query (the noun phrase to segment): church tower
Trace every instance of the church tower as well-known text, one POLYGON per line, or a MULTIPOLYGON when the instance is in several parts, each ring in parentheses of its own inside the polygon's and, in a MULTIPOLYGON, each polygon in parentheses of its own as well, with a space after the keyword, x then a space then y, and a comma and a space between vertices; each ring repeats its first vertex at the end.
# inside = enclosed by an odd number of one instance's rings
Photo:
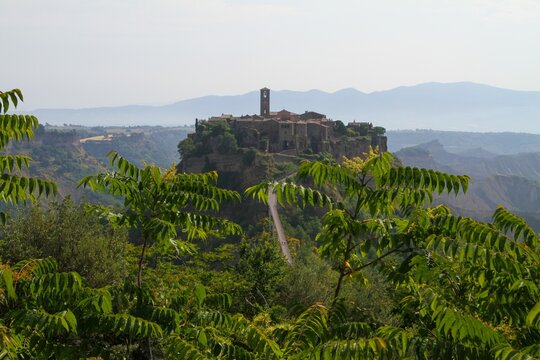
POLYGON ((265 118, 269 117, 270 113, 270 89, 269 89, 265 87, 261 89, 260 90, 260 116, 265 118))

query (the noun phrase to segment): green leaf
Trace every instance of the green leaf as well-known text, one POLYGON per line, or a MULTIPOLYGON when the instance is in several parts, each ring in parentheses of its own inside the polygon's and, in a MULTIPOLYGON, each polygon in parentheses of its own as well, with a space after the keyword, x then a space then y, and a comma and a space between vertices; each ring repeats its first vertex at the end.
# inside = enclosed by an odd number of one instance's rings
POLYGON ((2 112, 5 113, 8 111, 9 107, 9 102, 8 95, 5 93, 1 93, 3 94, 0 94, 1 105, 0 106, 0 111, 4 111, 2 112), (3 105, 3 110, 2 108, 3 105))
POLYGON ((194 286, 194 294, 195 294, 198 305, 201 306, 203 303, 206 297, 206 290, 204 286, 199 284, 198 284, 194 286))
POLYGON ((17 297, 15 291, 13 280, 13 275, 10 269, 0 269, 0 274, 2 278, 3 284, 4 289, 5 289, 8 296, 8 298, 15 300, 17 297))
POLYGON ((197 338, 198 343, 205 347, 208 345, 208 342, 206 334, 204 331, 205 330, 201 330, 198 335, 197 338))
POLYGON ((12 92, 8 92, 8 94, 15 108, 17 107, 18 101, 17 97, 15 92, 11 91, 12 92))
POLYGON ((534 326, 538 328, 539 321, 540 307, 540 303, 539 301, 528 313, 526 319, 527 324, 531 326, 534 326))

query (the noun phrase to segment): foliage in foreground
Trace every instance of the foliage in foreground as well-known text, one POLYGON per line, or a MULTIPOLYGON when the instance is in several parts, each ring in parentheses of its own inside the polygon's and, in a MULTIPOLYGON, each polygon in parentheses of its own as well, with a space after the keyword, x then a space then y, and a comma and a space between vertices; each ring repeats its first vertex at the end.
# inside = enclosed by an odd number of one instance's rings
MULTIPOLYGON (((502 208, 498 208, 489 224, 453 215, 444 205, 432 208, 423 206, 433 191, 459 190, 466 185, 466 178, 421 170, 399 170, 382 162, 392 163, 389 153, 363 161, 346 162, 342 165, 321 162, 303 164, 299 173, 309 174, 320 189, 311 189, 292 184, 273 184, 283 202, 329 205, 318 240, 320 253, 338 269, 335 298, 332 305, 315 304, 294 318, 277 321, 256 315, 251 321, 243 315, 228 312, 233 299, 227 294, 209 295, 203 286, 176 286, 163 290, 153 285, 91 288, 78 273, 60 273, 54 260, 32 260, 9 266, 3 263, 0 275, 2 356, 13 358, 22 355, 33 357, 43 354, 54 354, 59 358, 98 356, 109 357, 202 358, 331 359, 385 358, 502 359, 534 358, 539 356, 540 296, 538 281, 540 275, 539 238, 523 220, 502 208), (390 324, 366 315, 365 320, 353 313, 341 296, 345 285, 366 286, 363 271, 369 267, 376 267, 396 289, 400 304, 393 308, 396 321, 390 324), (343 196, 330 189, 331 182, 348 196, 343 196), (421 176, 409 181, 405 180, 416 173, 421 176)), ((259 264, 247 251, 243 267, 259 264)), ((264 189, 261 185, 250 192, 264 199, 264 189)), ((261 289, 270 294, 275 285, 261 289)))
MULTIPOLYGON (((389 153, 372 154, 365 159, 345 160, 342 165, 329 162, 303 162, 297 174, 299 180, 309 180, 318 188, 311 188, 291 183, 264 183, 246 190, 249 195, 266 202, 269 186, 277 195, 280 203, 301 206, 328 206, 318 238, 320 254, 335 264, 338 271, 334 302, 339 303, 341 287, 345 281, 356 281, 359 287, 365 282, 362 270, 370 266, 377 267, 394 286, 401 299, 399 308, 393 309, 401 318, 400 326, 377 325, 375 332, 385 340, 384 351, 374 351, 373 357, 385 356, 385 351, 397 352, 399 357, 456 359, 461 358, 525 358, 539 355, 540 326, 539 257, 539 238, 525 221, 502 208, 496 210, 491 225, 453 214, 445 206, 425 207, 432 201, 434 193, 456 192, 467 189, 468 178, 424 169, 393 166, 394 159, 389 153)), ((327 356, 337 356, 335 352, 328 351, 327 356)))
POLYGON ((58 272, 56 262, 51 259, 37 259, 18 263, 11 267, 4 264, 0 267, 0 305, 2 325, 0 329, 0 358, 17 358, 24 356, 31 358, 49 358, 53 353, 56 358, 102 357, 106 358, 141 357, 151 357, 149 350, 159 357, 186 358, 201 358, 254 351, 262 353, 272 348, 279 351, 276 345, 242 316, 229 314, 226 309, 231 305, 231 297, 225 294, 207 294, 205 288, 199 285, 185 289, 166 299, 156 296, 149 289, 143 289, 127 284, 121 287, 90 288, 79 274, 58 272), (149 349, 141 347, 141 343, 150 343, 149 349), (231 343, 234 337, 236 345, 231 343))
POLYGON ((146 165, 141 169, 112 150, 108 155, 111 165, 115 170, 83 178, 79 185, 97 191, 105 192, 124 199, 125 212, 113 213, 106 209, 102 209, 111 222, 121 225, 125 225, 140 232, 143 242, 138 264, 137 283, 141 288, 142 278, 142 268, 147 247, 153 245, 165 254, 173 248, 179 254, 189 253, 194 250, 190 241, 196 239, 206 239, 211 235, 217 236, 238 235, 242 232, 240 226, 226 219, 212 214, 219 212, 222 202, 240 200, 238 192, 217 187, 217 172, 197 174, 175 173, 174 167, 166 171, 154 165, 146 165))
MULTIPOLYGON (((209 294, 202 285, 184 286, 171 285, 164 291, 141 283, 141 273, 146 247, 154 243, 156 249, 171 247, 191 249, 180 235, 189 240, 213 235, 238 234, 241 230, 234 224, 207 212, 218 212, 221 201, 238 199, 238 194, 216 187, 217 174, 173 174, 152 166, 138 168, 114 152, 109 156, 116 171, 85 178, 83 184, 124 198, 125 213, 107 213, 113 222, 126 224, 141 231, 143 238, 137 285, 93 287, 76 272, 59 271, 57 262, 51 258, 24 260, 13 265, 0 262, 0 358, 80 358, 84 357, 139 358, 330 359, 398 358, 449 359, 524 359, 540 357, 540 239, 524 220, 500 207, 494 212, 492 224, 454 215, 444 206, 430 207, 434 193, 466 191, 469 178, 423 169, 396 166, 390 154, 371 154, 365 159, 345 160, 342 165, 327 161, 305 162, 300 167, 296 178, 312 183, 314 188, 292 183, 264 183, 247 190, 249 195, 266 202, 269 186, 276 193, 281 204, 319 206, 327 208, 318 237, 319 254, 337 269, 337 281, 332 305, 315 304, 290 321, 275 322, 260 314, 250 320, 242 315, 228 312, 233 300, 226 294, 209 294), (368 286, 364 272, 369 267, 376 268, 396 290, 399 306, 393 308, 397 321, 391 325, 376 317, 356 318, 343 299, 344 284, 368 286)), ((2 193, 4 201, 17 203, 55 192, 54 184, 10 174, 28 166, 28 157, 4 154, 0 159, 2 170, 2 193)), ((0 144, 3 149, 9 140, 30 139, 37 124, 36 118, 4 115, 0 119, 0 144)), ((0 94, 0 111, 23 99, 19 90, 0 94)), ((252 290, 271 294, 277 284, 260 278, 253 283, 252 290)), ((266 253, 245 251, 243 264, 258 267, 256 257, 266 253)), ((251 278, 266 274, 273 279, 278 269, 269 268, 260 274, 251 270, 251 278)))
POLYGON ((113 227, 108 224, 94 211, 89 211, 88 204, 75 204, 69 196, 61 201, 53 201, 47 206, 42 204, 20 209, 9 216, 6 225, 0 228, 0 262, 13 264, 25 259, 53 257, 57 262, 60 271, 76 271, 86 278, 90 285, 99 287, 123 282, 128 274, 126 261, 128 244, 126 229, 121 227, 113 227))
MULTIPOLYGON (((28 201, 32 202, 42 195, 55 195, 57 191, 56 183, 36 178, 23 176, 22 172, 28 168, 31 160, 30 156, 1 153, 0 156, 0 189, 1 201, 10 204, 24 203, 28 201)), ((6 92, 0 91, 0 151, 3 151, 11 141, 18 141, 29 140, 34 137, 34 131, 38 126, 38 121, 34 116, 28 115, 22 115, 6 114, 9 109, 11 103, 16 108, 19 102, 23 100, 22 92, 18 89, 14 89, 6 92)), ((6 213, 0 210, 0 225, 6 222, 6 213)))

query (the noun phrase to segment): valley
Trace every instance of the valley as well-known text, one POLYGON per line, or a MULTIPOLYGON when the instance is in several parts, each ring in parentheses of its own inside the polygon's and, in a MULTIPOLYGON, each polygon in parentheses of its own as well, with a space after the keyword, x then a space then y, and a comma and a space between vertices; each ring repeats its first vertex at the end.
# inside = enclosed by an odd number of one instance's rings
MULTIPOLYGON (((438 139, 410 147, 405 147, 395 152, 396 157, 406 166, 424 167, 454 174, 465 174, 470 176, 472 181, 467 193, 456 197, 452 195, 438 197, 438 202, 447 204, 458 213, 485 221, 489 220, 495 209, 500 205, 526 218, 535 229, 540 230, 540 152, 526 152, 503 155, 498 155, 482 148, 461 148, 460 153, 449 152, 441 142, 445 142, 452 151, 457 151, 456 141, 452 138, 455 134, 451 133, 446 136, 445 132, 438 132, 438 139)), ((461 133, 460 142, 472 137, 477 139, 477 143, 469 143, 469 146, 475 146, 479 143, 489 144, 493 134, 475 134, 461 133)), ((505 134, 506 137, 514 136, 516 141, 529 148, 533 147, 533 143, 527 143, 527 139, 533 136, 529 134, 505 134)), ((498 147, 499 151, 511 152, 512 142, 507 142, 498 147)), ((405 135, 400 134, 403 140, 410 143, 419 139, 405 139, 405 135)), ((395 134, 389 133, 390 139, 395 134)), ((521 149, 517 146, 515 151, 521 149)))
POLYGON ((78 182, 85 176, 104 171, 110 166, 105 154, 114 149, 134 163, 141 166, 145 163, 158 165, 164 168, 169 168, 179 161, 178 142, 187 136, 193 129, 189 127, 165 128, 160 126, 150 127, 122 127, 40 126, 36 131, 34 140, 30 142, 18 142, 11 145, 14 150, 31 156, 33 160, 28 175, 52 180, 57 183, 60 197, 70 196, 77 201, 84 199, 94 202, 112 203, 113 199, 109 196, 88 191, 77 187, 78 182))

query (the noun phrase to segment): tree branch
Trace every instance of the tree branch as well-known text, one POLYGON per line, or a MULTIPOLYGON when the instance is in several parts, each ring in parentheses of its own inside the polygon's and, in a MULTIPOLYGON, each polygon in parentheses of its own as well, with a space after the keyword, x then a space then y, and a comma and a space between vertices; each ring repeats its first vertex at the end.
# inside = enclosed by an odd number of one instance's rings
POLYGON ((332 304, 333 307, 337 301, 340 292, 343 279, 346 275, 344 265, 350 258, 350 254, 352 250, 352 238, 353 237, 349 236, 347 243, 346 251, 345 251, 343 263, 341 266, 340 270, 340 274, 337 285, 335 291, 334 298, 332 304))
POLYGON ((398 246, 398 247, 388 251, 388 252, 373 260, 355 269, 352 270, 354 271, 358 271, 363 269, 375 263, 392 254, 399 251, 403 245, 398 246))

